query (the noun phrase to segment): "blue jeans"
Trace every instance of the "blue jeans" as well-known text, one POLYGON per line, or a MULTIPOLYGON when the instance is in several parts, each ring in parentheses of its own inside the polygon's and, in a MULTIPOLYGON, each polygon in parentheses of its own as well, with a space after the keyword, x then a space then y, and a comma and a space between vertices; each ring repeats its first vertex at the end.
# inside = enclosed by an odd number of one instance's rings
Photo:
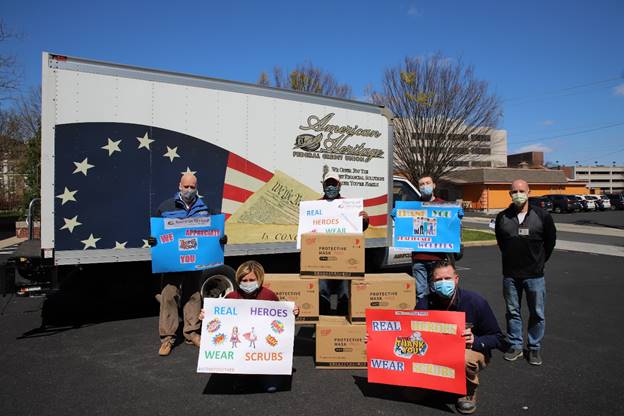
POLYGON ((541 341, 544 335, 545 329, 545 316, 544 312, 545 300, 545 281, 544 277, 535 278, 519 279, 508 277, 504 277, 503 282, 503 291, 506 307, 507 335, 510 347, 514 349, 523 349, 523 326, 521 313, 522 291, 526 292, 527 303, 529 310, 529 319, 527 331, 528 339, 527 346, 529 350, 540 350, 541 346, 541 341))
POLYGON ((349 280, 319 280, 319 286, 320 296, 329 302, 331 294, 336 294, 339 302, 342 299, 348 299, 349 293, 349 280))
POLYGON ((416 293, 417 301, 425 297, 429 292, 429 281, 431 277, 433 266, 436 261, 415 261, 412 266, 412 274, 416 281, 416 287, 417 291, 416 293))

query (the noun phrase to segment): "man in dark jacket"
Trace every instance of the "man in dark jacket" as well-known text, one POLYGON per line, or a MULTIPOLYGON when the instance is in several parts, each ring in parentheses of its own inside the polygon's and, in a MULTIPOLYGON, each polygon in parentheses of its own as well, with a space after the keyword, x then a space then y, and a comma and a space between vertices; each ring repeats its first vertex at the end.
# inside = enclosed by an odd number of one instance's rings
MULTIPOLYGON (((159 330, 161 341, 159 355, 166 356, 170 354, 179 324, 178 311, 178 301, 182 298, 184 322, 183 332, 186 343, 200 347, 200 332, 201 323, 199 316, 202 301, 199 287, 201 272, 180 272, 163 274, 162 287, 160 299, 159 330)), ((173 197, 162 202, 156 213, 156 217, 175 218, 183 218, 205 216, 213 214, 197 193, 197 178, 191 173, 186 173, 181 178, 179 185, 179 192, 173 197)), ((150 245, 156 245, 156 240, 150 236, 150 245)), ((222 245, 227 243, 227 239, 224 235, 221 240, 222 245)))
MULTIPOLYGON (((330 298, 332 294, 337 294, 337 304, 336 315, 346 315, 348 311, 349 295, 349 280, 331 280, 319 279, 320 299, 319 311, 321 315, 331 315, 330 298)), ((323 200, 331 201, 344 198, 340 194, 341 184, 339 175, 329 171, 323 178, 323 200)), ((364 232, 369 226, 369 217, 366 211, 362 211, 358 214, 362 217, 363 227, 364 232)))
POLYGON ((430 293, 425 297, 425 301, 419 309, 457 311, 465 313, 466 329, 463 335, 466 340, 465 362, 466 370, 467 395, 458 399, 456 403, 456 409, 461 413, 466 414, 473 413, 476 409, 477 398, 476 391, 479 384, 479 372, 489 363, 492 349, 503 349, 504 339, 495 317, 487 301, 477 293, 459 288, 459 277, 451 262, 444 260, 433 264, 430 285, 430 293))
POLYGON ((503 357, 510 362, 523 356, 523 325, 521 313, 522 292, 525 291, 529 310, 529 319, 527 333, 528 360, 531 365, 542 365, 541 344, 545 329, 545 316, 544 312, 545 292, 544 265, 551 255, 556 244, 556 230, 552 217, 545 211, 538 207, 529 204, 528 199, 530 190, 527 182, 523 180, 516 180, 512 183, 510 193, 513 203, 506 209, 498 214, 495 224, 496 239, 502 254, 503 272, 503 291, 506 307, 507 332, 509 348, 503 357))

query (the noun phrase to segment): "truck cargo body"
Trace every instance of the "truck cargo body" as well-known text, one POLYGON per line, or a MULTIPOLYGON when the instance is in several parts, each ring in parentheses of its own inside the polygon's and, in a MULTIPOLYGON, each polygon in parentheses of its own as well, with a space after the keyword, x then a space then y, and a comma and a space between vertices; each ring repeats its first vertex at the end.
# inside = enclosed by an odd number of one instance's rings
POLYGON ((323 176, 327 171, 339 173, 344 197, 362 198, 370 219, 370 228, 365 232, 367 247, 389 247, 392 234, 389 213, 392 201, 392 124, 388 111, 377 105, 240 83, 93 61, 44 53, 42 65, 42 206, 41 246, 43 255, 58 265, 136 261, 149 261, 149 220, 163 200, 175 196, 181 173, 194 172, 198 179, 199 194, 212 210, 226 214, 227 256, 295 252, 299 201, 321 198, 323 176))

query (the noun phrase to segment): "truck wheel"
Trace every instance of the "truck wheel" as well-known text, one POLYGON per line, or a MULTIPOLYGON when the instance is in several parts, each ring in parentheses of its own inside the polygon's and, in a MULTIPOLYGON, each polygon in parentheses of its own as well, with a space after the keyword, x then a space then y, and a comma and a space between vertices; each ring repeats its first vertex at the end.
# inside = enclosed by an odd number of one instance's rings
POLYGON ((229 293, 235 290, 235 270, 225 264, 224 266, 202 271, 202 278, 203 282, 200 291, 202 298, 220 298, 224 297, 229 293))

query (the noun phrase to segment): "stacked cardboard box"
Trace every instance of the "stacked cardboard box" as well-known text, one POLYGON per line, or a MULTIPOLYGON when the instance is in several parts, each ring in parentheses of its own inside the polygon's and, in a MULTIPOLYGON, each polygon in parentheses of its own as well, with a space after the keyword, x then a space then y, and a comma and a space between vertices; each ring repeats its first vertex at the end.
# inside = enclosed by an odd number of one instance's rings
POLYGON ((415 279, 405 273, 384 273, 382 274, 366 274, 363 280, 355 281, 351 281, 351 291, 349 313, 349 320, 353 323, 365 323, 365 309, 387 309, 410 310, 415 308, 416 300, 416 296, 415 279))
POLYGON ((366 327, 363 325, 353 325, 348 322, 345 317, 333 316, 321 316, 316 326, 316 347, 315 362, 317 368, 328 369, 365 369, 367 365, 366 347, 365 343, 366 327))
POLYGON ((304 233, 301 237, 301 257, 300 272, 303 277, 317 277, 325 279, 363 279, 365 270, 365 240, 363 234, 338 234, 304 233))
POLYGON ((318 320, 319 314, 319 288, 317 279, 301 279, 299 274, 265 274, 263 286, 275 292, 281 301, 291 301, 298 305, 300 312, 297 318, 297 322, 313 322, 318 320))

